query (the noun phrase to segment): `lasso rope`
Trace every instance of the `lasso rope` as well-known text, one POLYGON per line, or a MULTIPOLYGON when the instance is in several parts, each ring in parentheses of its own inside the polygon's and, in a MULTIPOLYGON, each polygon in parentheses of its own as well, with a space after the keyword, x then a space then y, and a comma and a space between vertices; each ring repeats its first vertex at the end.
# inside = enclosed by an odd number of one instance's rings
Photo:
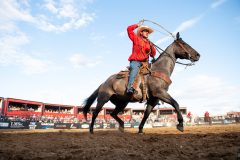
MULTIPOLYGON (((176 40, 176 36, 161 25, 153 21, 145 19, 143 19, 143 21, 147 21, 152 23, 158 26, 166 32, 175 40, 176 40)), ((156 47, 157 51, 161 54, 160 55, 164 52, 168 54, 172 59, 173 57, 161 48, 152 42, 151 43, 156 47), (159 48, 162 52, 162 53, 158 50, 159 48)), ((185 69, 189 66, 190 66, 194 65, 194 62, 188 63, 187 64, 176 61, 176 63, 187 66, 185 68, 185 69)), ((157 31, 163 34, 168 35, 160 31, 156 30, 157 31)))
POLYGON ((144 19, 142 20, 150 22, 158 26, 162 29, 169 34, 175 39, 176 39, 175 35, 169 31, 161 25, 153 21, 144 19))

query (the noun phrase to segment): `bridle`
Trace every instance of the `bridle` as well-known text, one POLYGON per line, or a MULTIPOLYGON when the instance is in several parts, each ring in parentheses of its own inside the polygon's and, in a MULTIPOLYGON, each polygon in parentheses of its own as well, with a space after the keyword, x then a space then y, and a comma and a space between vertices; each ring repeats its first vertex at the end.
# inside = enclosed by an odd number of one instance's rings
POLYGON ((174 41, 186 52, 188 56, 188 60, 192 61, 190 62, 192 63, 183 63, 176 61, 176 58, 172 56, 172 55, 161 48, 152 42, 151 43, 155 46, 157 51, 159 52, 160 56, 165 54, 166 55, 170 57, 174 63, 181 64, 181 65, 185 65, 186 67, 190 66, 195 65, 193 61, 191 60, 191 56, 189 52, 187 50, 181 43, 176 40, 174 41), (158 51, 160 50, 163 52, 158 51))
POLYGON ((188 60, 193 61, 191 59, 191 55, 188 51, 184 46, 184 45, 176 40, 176 42, 185 52, 188 56, 188 60))
MULTIPOLYGON (((184 47, 184 45, 177 40, 174 41, 184 50, 188 57, 188 61, 189 60, 192 62, 187 64, 183 64, 184 65, 190 66, 194 65, 194 61, 191 59, 191 55, 188 50, 184 47)), ((183 63, 178 62, 178 64, 182 64, 183 63)))

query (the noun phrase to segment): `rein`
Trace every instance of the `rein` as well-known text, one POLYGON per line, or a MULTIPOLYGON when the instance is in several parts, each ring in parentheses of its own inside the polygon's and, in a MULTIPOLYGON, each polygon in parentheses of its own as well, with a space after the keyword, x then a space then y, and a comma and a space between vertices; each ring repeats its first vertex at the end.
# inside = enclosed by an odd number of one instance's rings
MULTIPOLYGON (((195 65, 194 62, 188 63, 183 63, 176 61, 176 58, 175 58, 170 54, 158 46, 152 42, 151 42, 156 48, 160 55, 160 56, 165 53, 175 62, 178 64, 185 65, 186 67, 195 65), (162 52, 162 53, 159 51, 160 49, 162 52)), ((186 53, 188 53, 186 49, 185 48, 181 43, 177 42, 180 46, 182 48, 183 48, 186 53)))

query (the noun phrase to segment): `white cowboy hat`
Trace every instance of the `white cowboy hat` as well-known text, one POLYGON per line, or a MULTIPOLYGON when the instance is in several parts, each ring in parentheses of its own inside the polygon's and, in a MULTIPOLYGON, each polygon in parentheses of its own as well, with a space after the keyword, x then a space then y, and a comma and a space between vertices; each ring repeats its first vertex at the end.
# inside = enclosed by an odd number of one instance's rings
POLYGON ((148 26, 141 26, 138 28, 137 35, 140 35, 140 31, 141 32, 144 30, 148 30, 148 31, 150 35, 153 31, 154 33, 154 30, 148 26))

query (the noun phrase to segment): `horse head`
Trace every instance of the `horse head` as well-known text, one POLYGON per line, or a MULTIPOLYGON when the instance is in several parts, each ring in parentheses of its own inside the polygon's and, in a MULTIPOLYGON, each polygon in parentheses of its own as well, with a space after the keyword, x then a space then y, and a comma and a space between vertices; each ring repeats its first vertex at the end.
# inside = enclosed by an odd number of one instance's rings
POLYGON ((176 35, 176 40, 174 41, 176 48, 176 52, 175 54, 176 58, 185 59, 187 59, 191 61, 192 62, 198 61, 200 58, 200 54, 188 44, 181 39, 183 38, 180 38, 180 36, 179 31, 176 35))

